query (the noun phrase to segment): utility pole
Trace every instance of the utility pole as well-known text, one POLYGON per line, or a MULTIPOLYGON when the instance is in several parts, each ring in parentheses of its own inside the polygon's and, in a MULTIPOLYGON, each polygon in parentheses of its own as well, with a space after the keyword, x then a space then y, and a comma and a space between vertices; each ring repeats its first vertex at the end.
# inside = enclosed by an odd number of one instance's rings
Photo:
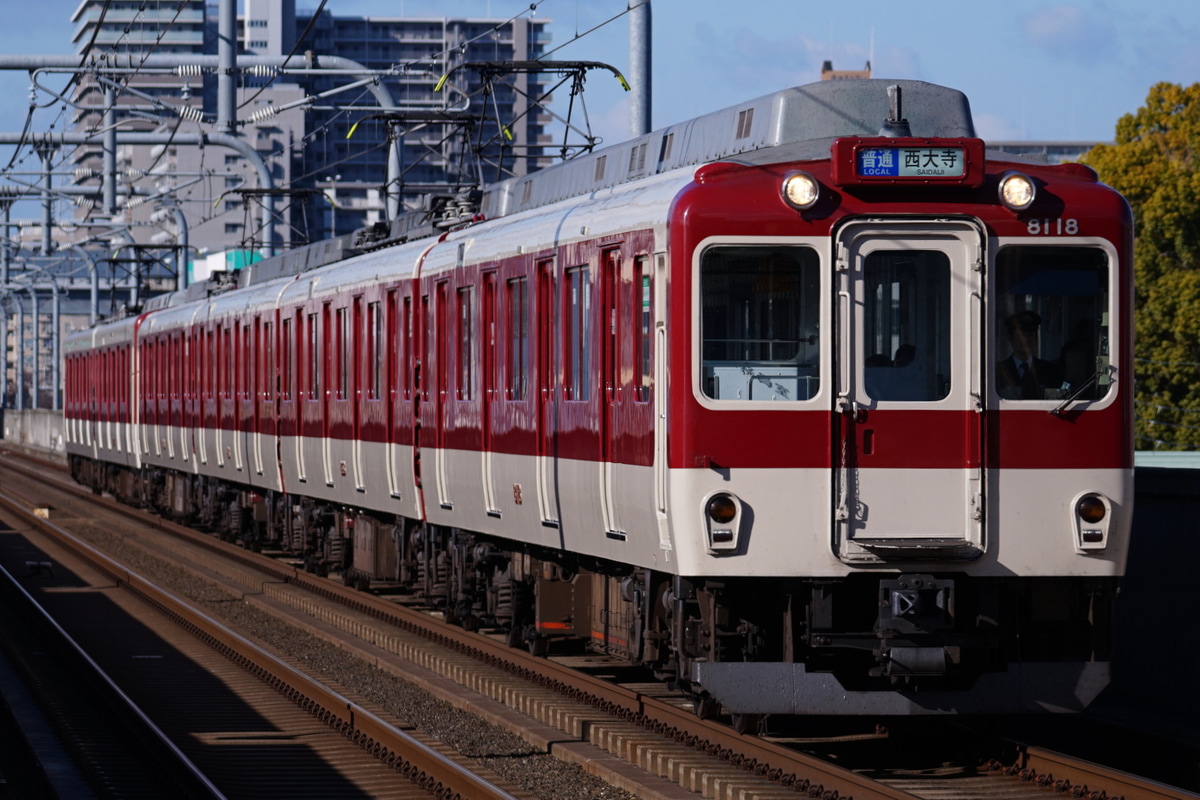
POLYGON ((217 128, 220 133, 230 135, 237 135, 236 104, 236 55, 237 51, 236 34, 236 0, 220 0, 218 22, 218 76, 217 99, 217 128))
POLYGON ((630 12, 630 113, 631 135, 635 137, 649 133, 651 129, 652 28, 650 0, 628 0, 630 12))
POLYGON ((106 82, 104 90, 103 137, 102 152, 103 164, 102 189, 103 212, 110 220, 116 217, 117 211, 116 175, 117 169, 116 155, 117 141, 116 118, 116 94, 111 82, 106 82))
POLYGON ((38 151, 42 164, 43 171, 42 246, 42 255, 50 255, 53 251, 53 239, 52 235, 53 221, 53 197, 52 176, 54 147, 47 141, 38 146, 38 151))

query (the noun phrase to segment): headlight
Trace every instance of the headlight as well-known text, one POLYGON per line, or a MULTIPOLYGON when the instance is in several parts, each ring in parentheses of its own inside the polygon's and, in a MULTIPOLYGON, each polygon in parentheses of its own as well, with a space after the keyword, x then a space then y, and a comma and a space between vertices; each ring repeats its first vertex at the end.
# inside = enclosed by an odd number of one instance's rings
POLYGON ((811 175, 801 172, 789 174, 782 184, 782 197, 790 206, 802 210, 810 208, 818 201, 820 193, 820 185, 811 175))
POLYGON ((1002 204, 1013 210, 1023 210, 1031 206, 1036 197, 1036 186, 1031 178, 1019 172, 1009 172, 1001 177, 998 188, 999 198, 1002 204))

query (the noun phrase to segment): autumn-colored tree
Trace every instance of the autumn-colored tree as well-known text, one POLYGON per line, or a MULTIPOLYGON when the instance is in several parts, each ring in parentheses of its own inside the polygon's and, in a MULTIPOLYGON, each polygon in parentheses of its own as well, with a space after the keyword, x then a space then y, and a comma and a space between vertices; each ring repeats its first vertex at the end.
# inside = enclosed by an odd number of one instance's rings
POLYGON ((1200 450, 1200 160, 1200 82, 1188 87, 1162 82, 1152 87, 1143 108, 1118 120, 1115 145, 1096 145, 1083 160, 1097 170, 1102 180, 1124 194, 1133 209, 1135 224, 1135 313, 1136 445, 1139 449, 1200 450))

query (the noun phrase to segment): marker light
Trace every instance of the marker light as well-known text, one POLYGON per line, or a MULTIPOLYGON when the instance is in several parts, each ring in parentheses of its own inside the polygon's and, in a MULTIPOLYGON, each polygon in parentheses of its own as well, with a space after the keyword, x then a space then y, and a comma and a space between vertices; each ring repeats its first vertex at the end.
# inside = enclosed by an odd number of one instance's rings
POLYGON ((704 533, 706 537, 709 553, 714 555, 738 553, 739 545, 742 511, 741 502, 728 492, 718 491, 704 500, 704 533))
POLYGON ((1029 207, 1034 202, 1036 195, 1036 188, 1032 179, 1020 172, 1009 172, 1001 177, 998 188, 999 198, 1003 205, 1014 210, 1023 210, 1029 207))
POLYGON ((801 172, 791 174, 784 180, 781 193, 784 200, 793 207, 802 210, 810 208, 818 201, 820 193, 820 185, 811 175, 801 172))
POLYGON ((1112 525, 1112 503, 1100 493, 1088 492, 1076 497, 1073 504, 1073 532, 1075 539, 1074 545, 1077 553, 1083 554, 1104 552, 1107 548, 1110 529, 1112 525))
POLYGON ((718 494, 709 499, 707 506, 707 513, 710 519, 719 524, 727 524, 735 518, 737 511, 737 507, 732 497, 726 494, 718 494))
POLYGON ((1076 505, 1076 512, 1082 520, 1090 524, 1096 524, 1103 520, 1106 514, 1106 507, 1102 500, 1096 495, 1087 495, 1079 499, 1076 505))

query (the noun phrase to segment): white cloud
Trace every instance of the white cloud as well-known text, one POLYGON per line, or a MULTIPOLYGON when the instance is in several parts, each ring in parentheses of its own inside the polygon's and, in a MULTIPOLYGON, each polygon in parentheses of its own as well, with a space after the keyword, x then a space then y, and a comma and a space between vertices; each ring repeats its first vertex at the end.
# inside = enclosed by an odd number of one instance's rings
POLYGON ((1009 118, 987 113, 977 113, 973 115, 977 136, 987 141, 1007 141, 1024 139, 1025 135, 1021 125, 1009 118))
POLYGON ((1075 5, 1061 5, 1040 9, 1024 22, 1023 29, 1030 43, 1052 58, 1088 64, 1111 61, 1118 42, 1115 30, 1107 18, 1097 18, 1090 16, 1082 7, 1075 5))
POLYGON ((598 148, 626 141, 631 138, 630 127, 630 108, 627 94, 624 98, 613 103, 602 113, 590 117, 593 135, 601 139, 598 148))

